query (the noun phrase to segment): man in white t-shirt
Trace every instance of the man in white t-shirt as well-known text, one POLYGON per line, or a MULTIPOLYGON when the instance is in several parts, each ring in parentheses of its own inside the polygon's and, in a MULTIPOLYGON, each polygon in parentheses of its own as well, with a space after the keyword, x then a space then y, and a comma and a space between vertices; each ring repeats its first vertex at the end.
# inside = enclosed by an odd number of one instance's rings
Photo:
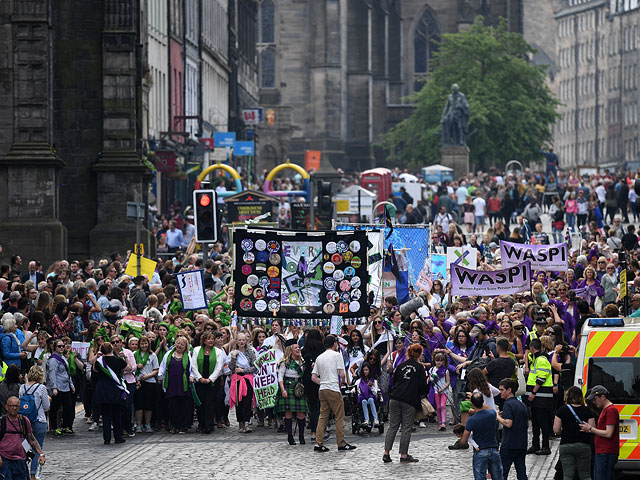
POLYGON ((313 451, 320 452, 326 452, 330 450, 323 444, 326 425, 328 421, 330 410, 334 413, 336 425, 336 439, 339 450, 354 450, 356 447, 344 442, 344 420, 345 416, 344 403, 340 390, 340 385, 344 384, 345 374, 344 360, 338 349, 337 338, 330 334, 324 340, 325 352, 317 357, 312 372, 312 381, 319 385, 320 414, 316 430, 316 445, 313 451))
POLYGON ((486 214, 486 203, 483 197, 479 195, 473 200, 473 204, 475 208, 475 212, 476 228, 480 228, 481 231, 484 225, 484 221, 486 214))

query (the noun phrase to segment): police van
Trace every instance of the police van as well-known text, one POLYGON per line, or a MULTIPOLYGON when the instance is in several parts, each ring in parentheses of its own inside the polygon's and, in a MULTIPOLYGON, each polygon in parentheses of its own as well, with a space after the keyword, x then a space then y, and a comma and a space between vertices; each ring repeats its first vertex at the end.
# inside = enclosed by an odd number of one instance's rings
POLYGON ((616 470, 640 472, 640 450, 639 435, 640 413, 640 318, 626 318, 593 318, 586 321, 582 329, 577 359, 574 384, 581 387, 585 396, 590 388, 596 385, 601 385, 608 389, 611 395, 610 399, 620 414, 620 443, 619 460, 616 466, 616 470))

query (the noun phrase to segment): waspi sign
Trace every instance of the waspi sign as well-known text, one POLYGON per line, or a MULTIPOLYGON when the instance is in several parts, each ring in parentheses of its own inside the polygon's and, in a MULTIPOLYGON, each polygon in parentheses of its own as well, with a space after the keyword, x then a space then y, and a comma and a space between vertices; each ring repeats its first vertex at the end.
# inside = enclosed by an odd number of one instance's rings
POLYGON ((531 267, 530 262, 525 262, 516 266, 502 270, 488 271, 479 271, 467 269, 455 264, 451 266, 452 295, 478 296, 491 296, 513 294, 529 290, 531 285, 531 267))
POLYGON ((501 257, 502 267, 513 267, 527 261, 531 262, 531 268, 535 270, 554 271, 566 271, 568 267, 568 255, 566 243, 547 245, 520 244, 502 241, 500 241, 501 257))

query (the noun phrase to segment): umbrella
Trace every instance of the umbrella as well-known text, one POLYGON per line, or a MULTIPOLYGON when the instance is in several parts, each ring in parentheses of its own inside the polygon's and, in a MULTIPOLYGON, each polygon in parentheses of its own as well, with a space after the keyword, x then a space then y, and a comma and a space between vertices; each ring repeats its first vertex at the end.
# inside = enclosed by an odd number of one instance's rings
POLYGON ((408 173, 401 173, 398 178, 404 181, 404 182, 413 183, 417 183, 419 180, 416 176, 408 173))

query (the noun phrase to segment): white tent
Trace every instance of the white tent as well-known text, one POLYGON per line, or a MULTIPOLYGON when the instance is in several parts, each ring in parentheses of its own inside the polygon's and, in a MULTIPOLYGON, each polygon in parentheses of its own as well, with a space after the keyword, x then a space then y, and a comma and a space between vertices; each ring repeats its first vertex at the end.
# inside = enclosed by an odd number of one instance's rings
POLYGON ((452 168, 437 164, 438 165, 433 165, 421 168, 423 172, 430 172, 428 173, 445 171, 454 172, 453 168, 452 168))
POLYGON ((437 164, 439 165, 434 165, 423 167, 421 171, 423 178, 425 182, 434 183, 442 183, 445 181, 453 181, 454 177, 454 171, 452 168, 441 165, 437 164))
POLYGON ((360 207, 361 215, 365 216, 371 220, 373 207, 377 197, 376 194, 358 185, 352 185, 345 188, 335 195, 333 196, 336 204, 338 215, 356 215, 359 213, 358 208, 358 192, 360 192, 360 207))

